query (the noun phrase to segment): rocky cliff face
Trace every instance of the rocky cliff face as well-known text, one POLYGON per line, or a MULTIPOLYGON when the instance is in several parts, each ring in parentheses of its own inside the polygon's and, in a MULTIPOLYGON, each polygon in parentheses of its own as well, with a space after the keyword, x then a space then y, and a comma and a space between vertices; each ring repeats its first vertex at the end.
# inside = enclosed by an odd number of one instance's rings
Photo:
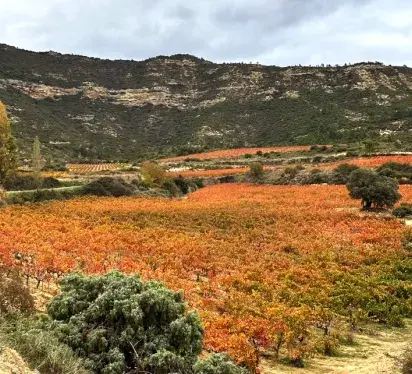
POLYGON ((403 139, 412 127, 412 69, 405 67, 391 67, 373 63, 364 63, 343 67, 294 67, 284 68, 246 64, 216 64, 188 55, 162 56, 144 61, 113 61, 53 53, 35 53, 0 44, 0 99, 7 104, 23 154, 27 154, 33 138, 37 135, 41 138, 47 153, 67 160, 78 157, 93 159, 130 160, 153 150, 167 150, 185 147, 221 147, 348 142, 386 135, 403 139))

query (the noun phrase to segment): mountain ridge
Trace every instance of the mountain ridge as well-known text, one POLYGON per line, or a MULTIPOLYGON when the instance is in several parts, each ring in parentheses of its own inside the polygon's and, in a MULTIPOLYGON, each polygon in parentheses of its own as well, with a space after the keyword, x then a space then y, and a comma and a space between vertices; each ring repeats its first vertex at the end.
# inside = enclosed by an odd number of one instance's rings
POLYGON ((66 160, 132 160, 148 155, 180 153, 182 149, 224 148, 254 146, 347 142, 390 136, 393 141, 409 139, 409 133, 412 128, 412 69, 405 66, 387 66, 380 63, 358 63, 346 66, 284 67, 237 63, 215 63, 186 54, 156 57, 140 61, 102 59, 48 52, 30 52, 0 43, 0 99, 6 103, 14 123, 15 132, 23 157, 27 157, 32 140, 37 135, 41 138, 45 153, 52 158, 66 160))

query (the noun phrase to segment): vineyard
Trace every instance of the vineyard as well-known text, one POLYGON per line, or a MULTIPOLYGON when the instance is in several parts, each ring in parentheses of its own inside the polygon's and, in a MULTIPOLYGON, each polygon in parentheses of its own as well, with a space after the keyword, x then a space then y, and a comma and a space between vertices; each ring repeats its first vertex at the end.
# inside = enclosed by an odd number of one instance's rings
POLYGON ((104 163, 101 163, 97 164, 67 164, 67 167, 70 173, 79 174, 86 174, 97 173, 107 171, 116 171, 127 166, 126 164, 104 163))
POLYGON ((243 156, 247 154, 256 154, 257 152, 268 153, 272 152, 279 153, 283 153, 305 151, 309 151, 311 146, 285 146, 283 147, 254 148, 241 148, 224 150, 220 150, 202 153, 188 155, 169 158, 159 160, 164 162, 175 161, 181 161, 189 158, 192 159, 202 160, 213 159, 224 159, 237 158, 243 156))
POLYGON ((350 159, 331 163, 323 165, 317 165, 322 169, 327 169, 331 170, 342 164, 346 163, 355 165, 359 167, 366 168, 373 168, 378 167, 386 163, 391 162, 406 164, 412 164, 412 155, 390 155, 386 156, 376 156, 360 158, 350 159))
POLYGON ((204 170, 185 170, 177 172, 167 172, 167 176, 174 177, 182 176, 187 178, 210 177, 217 177, 230 175, 241 174, 247 173, 250 169, 246 167, 242 167, 240 168, 235 168, 204 170))
MULTIPOLYGON (((0 262, 5 266, 16 267, 24 274, 39 281, 52 282, 57 275, 78 269, 90 274, 103 273, 115 268, 128 273, 139 272, 146 279, 162 280, 171 288, 183 291, 188 305, 199 312, 205 327, 205 350, 226 352, 253 371, 258 367, 260 354, 264 351, 271 352, 275 358, 285 358, 297 362, 319 351, 327 353, 337 345, 339 336, 350 327, 366 319, 398 325, 401 316, 411 310, 412 306, 406 297, 412 291, 407 276, 411 271, 410 258, 402 248, 401 239, 406 226, 394 217, 360 212, 358 202, 349 199, 346 188, 339 186, 258 186, 237 184, 229 185, 221 184, 199 190, 183 200, 169 200, 158 198, 89 198, 39 205, 3 208, 0 218, 0 262), (395 295, 405 298, 400 307, 395 295)), ((412 201, 412 187, 402 185, 403 201, 412 201)))

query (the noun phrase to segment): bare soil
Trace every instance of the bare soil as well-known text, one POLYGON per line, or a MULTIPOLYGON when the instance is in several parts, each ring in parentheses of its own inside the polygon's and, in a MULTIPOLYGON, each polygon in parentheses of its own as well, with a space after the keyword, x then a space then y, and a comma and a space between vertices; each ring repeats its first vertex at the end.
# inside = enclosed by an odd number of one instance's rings
POLYGON ((262 374, 276 374, 280 373, 301 374, 347 374, 351 373, 364 374, 396 374, 401 373, 399 359, 412 341, 412 321, 409 321, 405 329, 380 329, 368 334, 357 334, 355 337, 356 344, 351 346, 341 346, 335 357, 318 356, 310 360, 306 368, 302 369, 298 369, 264 360, 261 366, 262 374))
POLYGON ((0 374, 38 374, 38 371, 31 371, 23 360, 16 351, 5 347, 0 347, 0 374))

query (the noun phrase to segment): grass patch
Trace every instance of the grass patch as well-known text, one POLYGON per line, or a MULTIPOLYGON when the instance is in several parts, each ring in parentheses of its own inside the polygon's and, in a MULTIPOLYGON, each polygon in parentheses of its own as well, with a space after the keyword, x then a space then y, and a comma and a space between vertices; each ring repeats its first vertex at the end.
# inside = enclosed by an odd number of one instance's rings
POLYGON ((42 329, 40 322, 33 319, 14 315, 6 317, 0 315, 0 345, 6 345, 17 351, 33 370, 37 370, 42 374, 91 374, 90 371, 86 370, 83 361, 77 357, 69 347, 59 342, 57 338, 51 333, 42 329))

